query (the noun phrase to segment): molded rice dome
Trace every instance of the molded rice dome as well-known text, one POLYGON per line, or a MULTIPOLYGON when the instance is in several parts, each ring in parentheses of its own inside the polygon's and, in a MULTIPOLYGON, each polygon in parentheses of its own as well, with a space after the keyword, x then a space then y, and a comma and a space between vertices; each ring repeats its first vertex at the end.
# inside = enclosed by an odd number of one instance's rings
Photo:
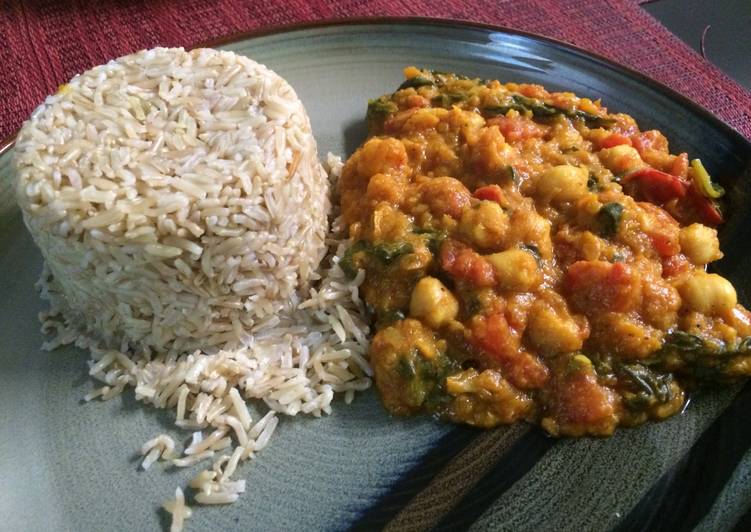
POLYGON ((17 197, 27 226, 46 259, 51 305, 82 333, 112 348, 175 351, 238 344, 256 327, 297 304, 297 292, 313 281, 325 250, 329 205, 327 177, 317 158, 316 146, 305 109, 288 83, 266 67, 232 52, 157 48, 122 57, 79 75, 43 103, 23 126, 16 143, 17 197))

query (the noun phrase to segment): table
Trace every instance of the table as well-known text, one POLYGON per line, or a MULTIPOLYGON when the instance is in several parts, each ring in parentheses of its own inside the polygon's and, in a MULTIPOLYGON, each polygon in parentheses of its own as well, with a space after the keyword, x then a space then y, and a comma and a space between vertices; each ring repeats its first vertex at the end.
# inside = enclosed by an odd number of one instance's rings
POLYGON ((710 26, 705 39, 705 50, 707 59, 741 84, 751 91, 751 40, 747 31, 751 25, 751 0, 658 0, 644 3, 642 7, 695 50, 700 53, 701 36, 705 27, 710 26))

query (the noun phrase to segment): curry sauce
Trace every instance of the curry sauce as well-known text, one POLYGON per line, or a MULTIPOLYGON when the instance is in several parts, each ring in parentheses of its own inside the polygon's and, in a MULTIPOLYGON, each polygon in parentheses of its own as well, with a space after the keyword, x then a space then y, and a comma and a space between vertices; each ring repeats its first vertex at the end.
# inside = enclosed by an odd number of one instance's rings
POLYGON ((340 265, 350 276, 364 268, 363 294, 376 319, 377 331, 369 348, 376 383, 386 409, 397 415, 429 413, 454 421, 486 428, 522 420, 538 422, 552 435, 610 435, 618 425, 635 425, 672 416, 683 408, 687 391, 700 384, 729 382, 751 375, 751 314, 739 304, 732 284, 705 266, 722 257, 715 227, 723 221, 717 200, 722 194, 698 159, 690 162, 687 153, 671 154, 666 138, 658 131, 641 131, 630 115, 609 113, 600 103, 565 92, 551 93, 540 86, 481 80, 409 67, 398 91, 368 102, 369 139, 347 160, 340 182, 342 215, 353 244, 340 265))

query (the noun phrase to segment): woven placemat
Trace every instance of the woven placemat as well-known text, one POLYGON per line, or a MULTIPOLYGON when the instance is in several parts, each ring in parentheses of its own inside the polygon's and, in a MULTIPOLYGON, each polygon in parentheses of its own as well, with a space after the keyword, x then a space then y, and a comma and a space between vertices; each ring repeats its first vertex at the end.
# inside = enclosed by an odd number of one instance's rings
POLYGON ((177 2, 166 0, 6 0, 0 4, 0 138, 12 134, 35 107, 61 84, 77 73, 121 55, 152 46, 190 46, 242 31, 323 19, 371 16, 427 16, 469 20, 534 32, 571 43, 636 69, 680 92, 711 111, 751 140, 751 94, 697 54, 639 7, 638 0, 497 0, 491 2, 472 0, 445 0, 439 4, 417 3, 410 5, 400 0, 294 0, 290 1, 250 0, 184 0, 177 2))

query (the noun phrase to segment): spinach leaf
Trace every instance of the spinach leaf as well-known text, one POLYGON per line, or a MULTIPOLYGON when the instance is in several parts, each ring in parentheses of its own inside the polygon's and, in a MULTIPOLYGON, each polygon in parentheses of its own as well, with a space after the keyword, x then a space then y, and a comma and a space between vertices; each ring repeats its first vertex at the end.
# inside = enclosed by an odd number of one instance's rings
POLYGON ((429 359, 424 358, 414 346, 405 351, 397 354, 396 370, 398 375, 404 381, 400 393, 403 399, 414 409, 423 409, 429 411, 435 411, 450 398, 445 390, 446 377, 459 369, 458 364, 449 358, 442 352, 438 353, 436 357, 429 359))
POLYGON ((542 260, 538 247, 534 245, 530 244, 519 244, 519 248, 530 253, 535 259, 538 265, 541 266, 542 260))
POLYGON ((588 190, 594 192, 598 192, 600 188, 600 184, 598 178, 592 173, 590 173, 588 178, 587 185, 588 190))
POLYGON ((433 86, 434 82, 426 77, 418 75, 418 76, 413 77, 406 80, 397 88, 397 91, 409 88, 418 88, 424 86, 433 86))
POLYGON ((579 110, 568 112, 566 114, 570 119, 581 120, 589 127, 600 128, 598 127, 607 128, 615 124, 615 120, 611 118, 599 116, 594 114, 579 110))
POLYGON ((371 133, 375 130, 380 129, 388 116, 396 112, 398 109, 395 103, 390 100, 388 96, 381 96, 380 98, 369 100, 366 115, 366 120, 371 133))
POLYGON ((368 252, 373 256, 379 259, 383 264, 388 265, 390 264, 403 255, 413 252, 413 246, 406 242, 385 242, 387 243, 372 244, 368 252))
POLYGON ((377 259, 384 265, 389 265, 401 256, 413 251, 412 245, 406 242, 389 242, 374 244, 361 240, 355 243, 346 251, 339 264, 345 274, 350 278, 354 278, 359 270, 355 260, 355 256, 363 252, 377 259))
POLYGON ((541 119, 548 119, 560 115, 566 116, 569 119, 582 121, 589 127, 611 127, 616 121, 611 118, 598 116, 591 113, 579 110, 570 110, 561 108, 530 98, 518 94, 514 94, 509 101, 502 105, 485 107, 481 112, 489 116, 495 116, 504 115, 510 110, 516 110, 520 112, 530 112, 534 118, 541 119))
POLYGON ((446 77, 452 77, 458 80, 474 80, 480 82, 480 78, 471 78, 467 76, 448 72, 436 70, 431 70, 430 72, 433 76, 446 77))
POLYGON ((706 350, 704 339, 697 335, 678 330, 679 331, 674 331, 665 336, 663 343, 663 349, 673 349, 685 353, 700 353, 706 350))
POLYGON ((643 362, 653 367, 663 368, 694 380, 696 384, 703 384, 715 382, 731 382, 748 372, 742 368, 751 366, 751 337, 744 338, 736 344, 728 346, 719 341, 683 331, 673 331, 665 336, 662 348, 649 359, 643 362))
POLYGON ((366 113, 367 118, 378 117, 392 113, 396 111, 397 107, 395 103, 386 97, 381 97, 377 99, 369 100, 368 104, 367 115, 366 113))
POLYGON ((400 310, 389 310, 379 314, 375 324, 377 329, 379 330, 392 324, 395 322, 403 320, 406 318, 405 314, 400 310))
POLYGON ((364 241, 358 241, 349 247, 340 261, 339 265, 346 276, 352 279, 357 275, 358 267, 355 265, 354 258, 356 254, 366 250, 368 244, 364 241))
POLYGON ((428 248, 434 255, 438 253, 441 245, 448 235, 445 232, 426 228, 417 228, 412 231, 416 234, 426 235, 426 245, 428 248))
POLYGON ((657 372, 639 363, 620 364, 617 370, 620 382, 626 385, 627 389, 621 394, 627 407, 639 410, 668 402, 673 399, 672 382, 673 378, 671 374, 657 372))
POLYGON ((436 96, 432 98, 431 103, 435 106, 439 106, 445 108, 451 108, 454 104, 464 100, 468 97, 466 94, 454 92, 447 92, 436 96))
POLYGON ((620 203, 614 202, 603 204, 595 217, 595 222, 597 227, 597 231, 600 236, 607 238, 614 236, 617 233, 623 212, 623 207, 620 203))

